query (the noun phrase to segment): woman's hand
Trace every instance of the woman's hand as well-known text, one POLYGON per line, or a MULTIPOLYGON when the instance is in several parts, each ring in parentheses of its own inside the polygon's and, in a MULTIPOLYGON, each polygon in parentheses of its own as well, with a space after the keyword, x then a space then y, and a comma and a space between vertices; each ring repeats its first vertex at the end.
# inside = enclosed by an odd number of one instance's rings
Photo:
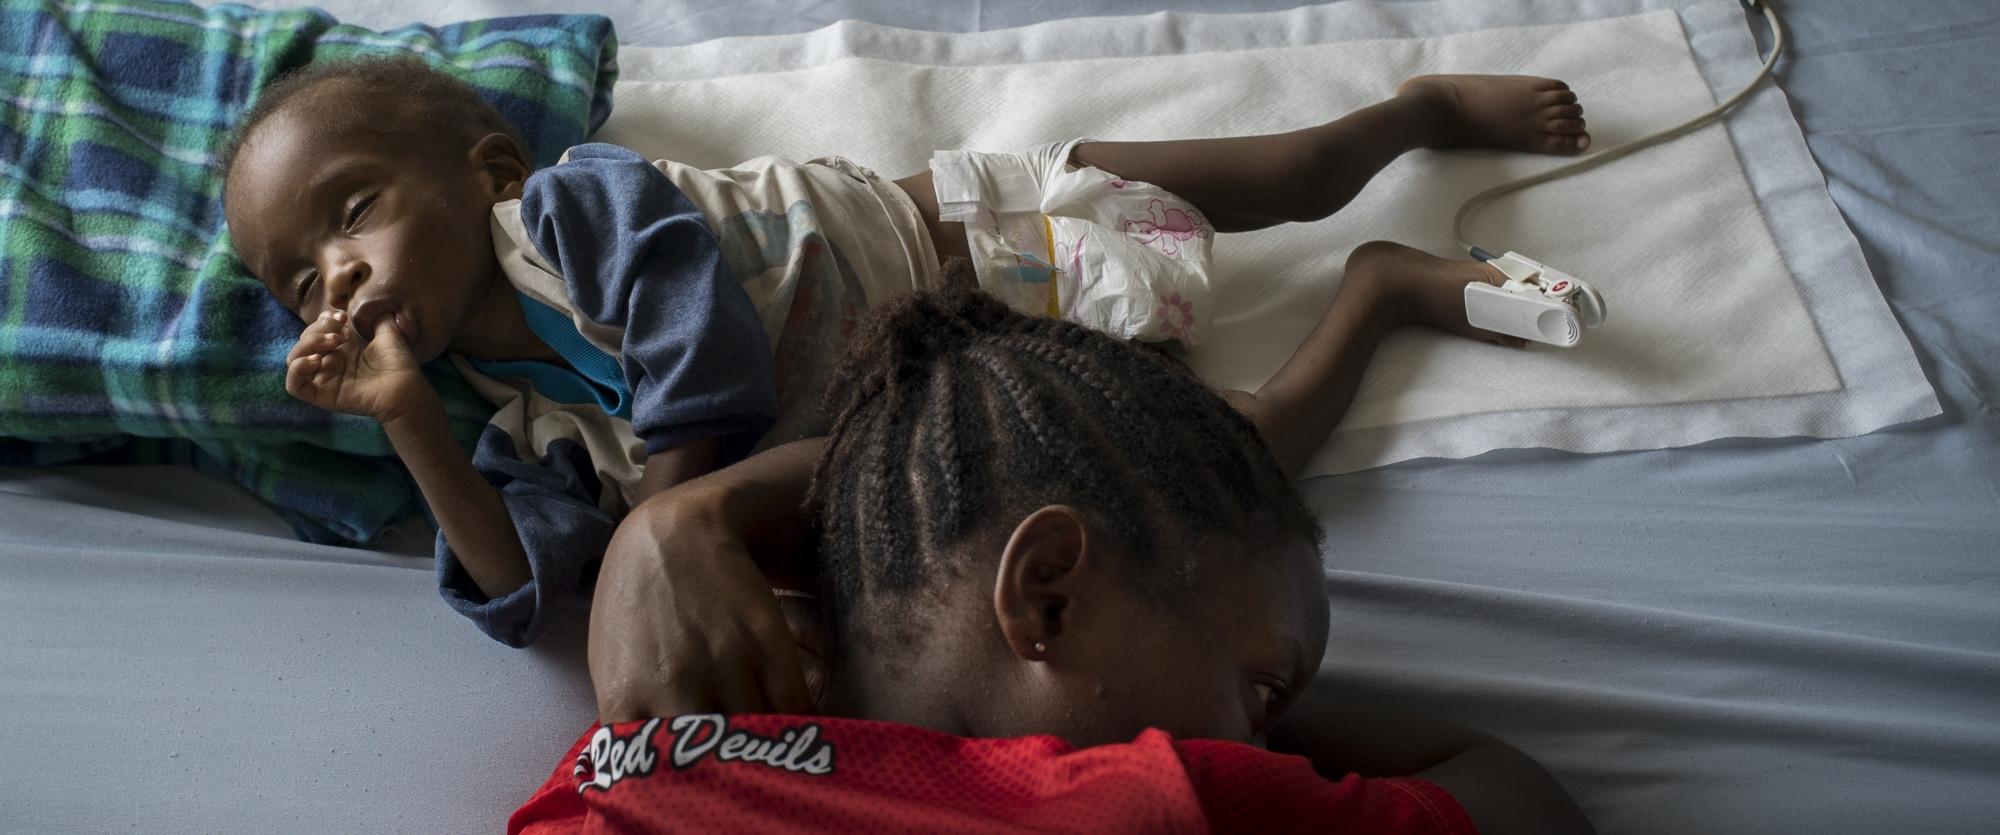
POLYGON ((723 507, 725 490, 709 489, 706 478, 653 497, 634 509, 614 535, 597 582, 589 633, 589 664, 602 722, 607 724, 646 717, 704 713, 809 713, 813 709, 793 634, 766 577, 758 568, 742 531, 735 529, 723 507))
POLYGON ((286 390, 301 400, 327 410, 370 417, 385 423, 400 417, 427 390, 429 384, 391 317, 385 317, 375 328, 374 336, 365 345, 344 311, 328 311, 308 326, 287 357, 286 390))

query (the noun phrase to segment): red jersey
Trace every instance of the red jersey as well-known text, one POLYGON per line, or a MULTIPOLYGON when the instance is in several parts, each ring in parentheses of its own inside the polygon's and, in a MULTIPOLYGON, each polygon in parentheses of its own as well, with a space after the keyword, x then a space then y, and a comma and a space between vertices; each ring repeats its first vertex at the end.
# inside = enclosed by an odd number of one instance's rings
POLYGON ((595 728, 576 744, 547 781, 510 820, 509 833, 914 832, 979 832, 1200 833, 1205 832, 1474 833, 1474 826, 1459 804, 1442 789, 1421 779, 1320 778, 1305 759, 1231 742, 1177 739, 1152 729, 1130 742, 1077 749, 1052 736, 974 740, 894 723, 787 715, 708 715, 646 720, 595 728))

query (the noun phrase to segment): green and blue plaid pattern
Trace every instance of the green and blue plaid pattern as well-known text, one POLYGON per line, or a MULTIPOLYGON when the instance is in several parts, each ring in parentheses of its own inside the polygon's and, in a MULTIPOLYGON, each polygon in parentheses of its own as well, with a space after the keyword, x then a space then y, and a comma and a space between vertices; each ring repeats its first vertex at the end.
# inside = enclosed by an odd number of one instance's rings
MULTIPOLYGON (((231 4, 207 8, 165 0, 0 0, 0 439, 0 465, 71 462, 181 462, 235 478, 284 512, 304 539, 360 543, 419 509, 417 493, 376 423, 328 413, 296 401, 283 390, 283 360, 302 327, 242 268, 226 236, 216 163, 238 119, 263 88, 282 72, 313 62, 373 55, 414 54, 474 85, 520 129, 539 165, 553 164, 565 148, 579 143, 609 115, 616 37, 609 20, 594 15, 515 17, 379 33, 342 24, 318 10, 268 12, 231 4)), ((475 440, 491 411, 444 363, 431 370, 462 442, 475 440)))

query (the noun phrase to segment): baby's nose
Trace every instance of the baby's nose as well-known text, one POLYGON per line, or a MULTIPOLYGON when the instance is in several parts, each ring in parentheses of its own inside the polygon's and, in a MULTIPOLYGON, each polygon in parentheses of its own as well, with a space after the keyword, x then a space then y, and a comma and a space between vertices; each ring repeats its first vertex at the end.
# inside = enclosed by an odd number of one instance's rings
POLYGON ((345 262, 334 268, 326 277, 329 303, 337 309, 345 309, 351 301, 354 293, 370 277, 370 270, 366 263, 358 259, 345 262))

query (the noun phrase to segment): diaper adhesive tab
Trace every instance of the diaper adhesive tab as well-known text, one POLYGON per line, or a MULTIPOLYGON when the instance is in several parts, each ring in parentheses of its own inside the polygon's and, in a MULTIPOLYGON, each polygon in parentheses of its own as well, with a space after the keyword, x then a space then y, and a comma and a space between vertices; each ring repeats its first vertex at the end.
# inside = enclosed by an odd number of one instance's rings
POLYGON ((995 215, 1036 211, 1041 199, 1041 184, 1027 159, 1015 154, 984 154, 962 151, 936 151, 931 161, 934 189, 939 201, 939 215, 942 220, 963 222, 980 216, 981 211, 995 215))

